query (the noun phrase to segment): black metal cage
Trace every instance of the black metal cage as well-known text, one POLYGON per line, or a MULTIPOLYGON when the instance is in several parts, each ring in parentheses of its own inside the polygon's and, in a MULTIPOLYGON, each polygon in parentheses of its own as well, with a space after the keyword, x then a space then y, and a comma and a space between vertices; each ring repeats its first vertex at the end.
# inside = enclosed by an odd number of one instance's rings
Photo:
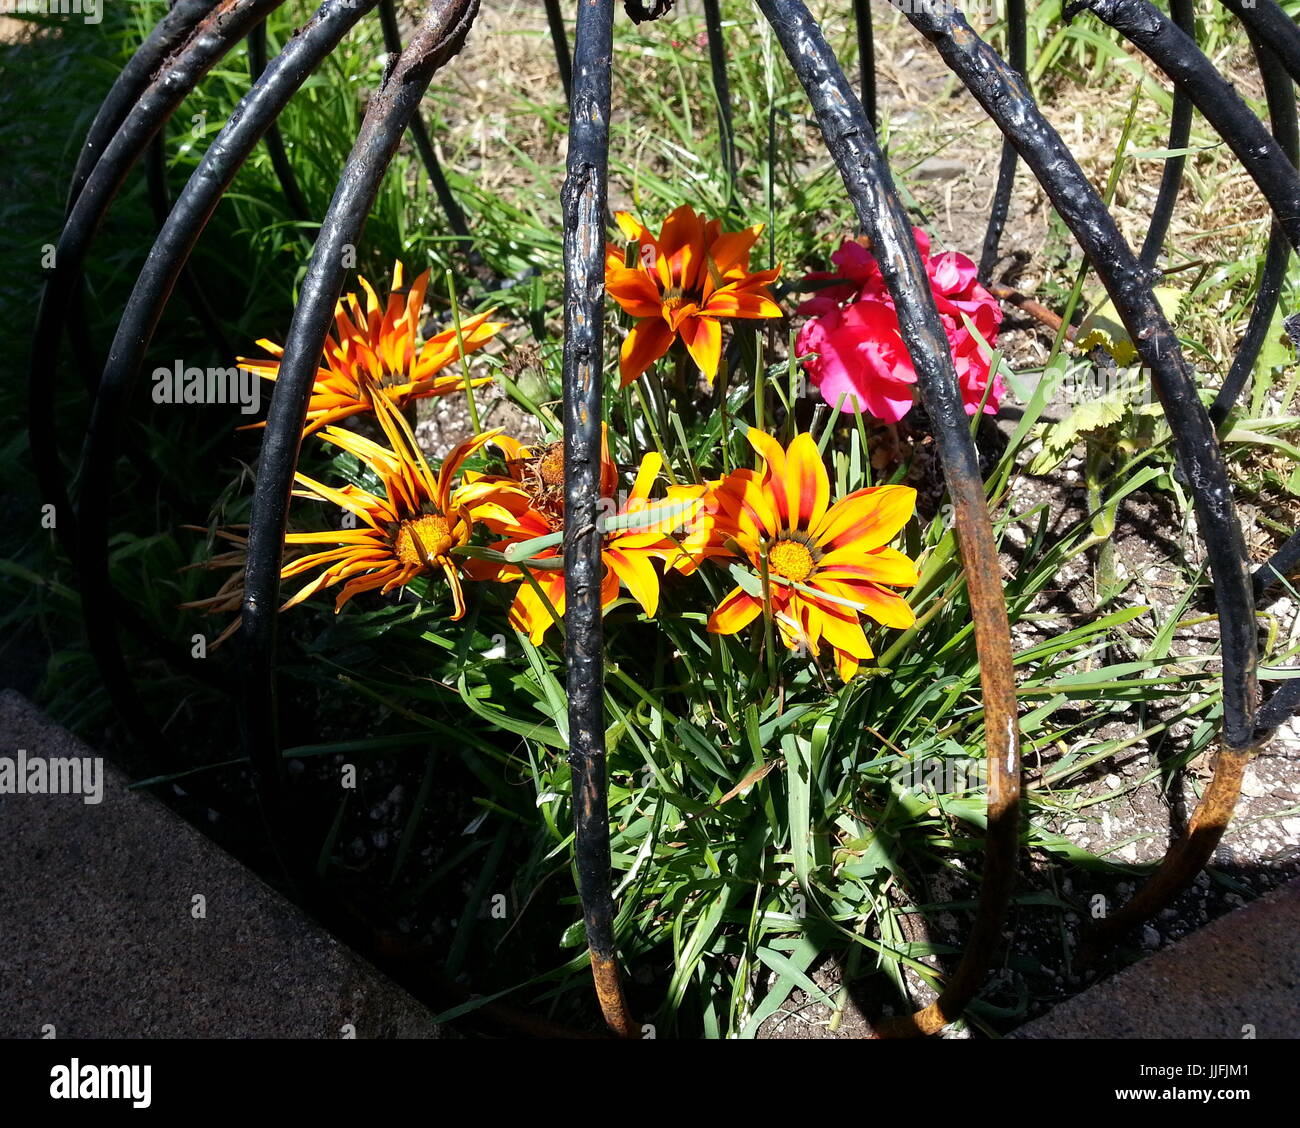
MULTIPOLYGON (((426 165, 450 231, 472 250, 469 229, 439 165, 419 104, 433 77, 462 48, 479 0, 431 0, 404 47, 391 0, 328 0, 269 61, 263 21, 281 0, 177 0, 114 83, 94 119, 76 162, 54 268, 47 272, 34 336, 30 385, 30 445, 44 500, 57 508, 62 545, 78 564, 90 643, 119 714, 143 742, 157 737, 137 700, 117 632, 144 629, 110 579, 107 552, 112 483, 129 396, 164 308, 178 285, 197 241, 244 159, 264 141, 293 212, 319 226, 290 329, 263 439, 251 521, 241 630, 243 734, 268 822, 292 871, 276 705, 276 613, 287 508, 314 373, 345 277, 345 248, 356 244, 386 169, 408 130, 426 165), (103 371, 92 370, 76 312, 97 231, 137 160, 150 159, 167 118, 233 46, 248 37, 255 83, 174 202, 154 192, 162 226, 123 311, 103 371), (277 131, 277 116, 353 25, 378 10, 391 59, 324 216, 310 215, 277 131), (81 453, 75 505, 54 427, 61 378, 43 364, 66 333, 95 399, 81 453)), ((1172 0, 1170 17, 1145 0, 1075 0, 1064 16, 1099 19, 1116 29, 1170 78, 1176 90, 1168 148, 1185 147, 1193 108, 1213 126, 1254 180, 1276 217, 1255 308, 1224 387, 1208 413, 1199 400, 1193 371, 1153 292, 1155 257, 1168 229, 1182 173, 1182 157, 1168 161, 1143 248, 1132 249, 1061 137, 1041 113, 1026 82, 1025 0, 1008 0, 1009 60, 977 36, 958 9, 941 0, 903 0, 897 5, 999 127, 1005 140, 980 268, 987 279, 995 264, 1017 167, 1023 161, 1087 256, 1155 381, 1206 547, 1217 606, 1223 670, 1223 725, 1212 782, 1156 873, 1093 937, 1108 942, 1167 903, 1204 866, 1232 814, 1245 766, 1278 725, 1300 708, 1300 677, 1260 701, 1255 605, 1300 558, 1300 533, 1252 575, 1215 431, 1247 381, 1276 308, 1290 251, 1300 249, 1300 182, 1293 82, 1300 82, 1300 31, 1273 0, 1224 0, 1250 38, 1267 95, 1272 129, 1266 127, 1197 47, 1190 0, 1172 0)), ((988 825, 980 906, 961 963, 934 1005, 884 1027, 886 1034, 931 1034, 959 1015, 984 981, 1011 893, 1017 852, 1020 772, 1012 650, 989 513, 950 355, 904 207, 877 137, 871 5, 853 0, 863 66, 861 88, 854 89, 803 0, 756 0, 806 93, 864 233, 879 258, 937 439, 974 609, 987 732, 988 825)), ((603 263, 615 0, 577 0, 576 38, 570 54, 560 0, 544 0, 558 65, 570 103, 568 173, 562 192, 565 268, 564 404, 567 610, 565 615, 577 870, 596 989, 609 1027, 624 1037, 638 1034, 621 991, 613 927, 602 715, 602 631, 597 513, 604 321, 603 263)), ((704 4, 727 160, 734 166, 725 52, 717 0, 704 4)), ((628 14, 638 21, 662 15, 672 0, 627 1, 628 14)), ((201 677, 219 676, 155 639, 168 658, 201 677)))

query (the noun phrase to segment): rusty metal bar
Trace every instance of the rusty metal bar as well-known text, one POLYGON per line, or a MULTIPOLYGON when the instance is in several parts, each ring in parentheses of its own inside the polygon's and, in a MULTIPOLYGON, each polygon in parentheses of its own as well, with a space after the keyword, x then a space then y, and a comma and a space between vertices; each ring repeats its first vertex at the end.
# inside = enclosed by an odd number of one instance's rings
POLYGON ((637 1035, 621 987, 616 947, 611 881, 603 699, 602 538, 598 525, 603 400, 604 264, 614 0, 580 0, 577 18, 566 181, 562 193, 565 273, 563 379, 565 502, 564 573, 569 742, 575 834, 574 855, 594 982, 604 1018, 611 1030, 624 1038, 637 1035))
POLYGON ((478 0, 431 0, 409 44, 371 97, 357 138, 319 232, 294 311, 268 413, 252 504, 241 628, 238 637, 244 658, 241 727, 267 823, 278 854, 291 875, 298 871, 289 825, 290 813, 279 746, 274 664, 281 560, 291 492, 312 385, 346 274, 347 249, 356 246, 384 175, 435 71, 461 49, 478 8, 478 0))
POLYGON ((1224 742, 1216 758, 1215 777, 1190 822, 1188 832, 1172 844, 1150 885, 1105 923, 1103 939, 1109 939, 1145 916, 1192 880, 1212 852, 1232 809, 1243 765, 1253 750, 1257 690, 1255 617, 1245 566, 1245 547, 1231 498, 1231 488, 1209 419, 1197 395, 1192 373, 1152 291, 1153 275, 1141 267, 1098 195, 1054 129, 1041 114, 1017 75, 974 33, 958 13, 915 12, 908 16, 1016 145, 1097 272, 1145 364, 1151 371, 1173 435, 1179 463, 1193 491, 1198 522, 1205 543, 1217 597, 1224 676, 1224 742))
POLYGON ((936 1002, 914 1015, 882 1025, 881 1034, 903 1036, 935 1033, 958 1016, 980 988, 996 948, 1015 876, 1020 788, 1019 739, 1010 636, 997 556, 976 454, 947 342, 909 220, 867 117, 822 33, 801 0, 757 0, 814 107, 818 122, 895 301, 902 333, 917 372, 922 398, 935 430, 947 486, 954 503, 960 550, 969 588, 984 696, 989 795, 984 876, 975 923, 958 967, 936 1002))

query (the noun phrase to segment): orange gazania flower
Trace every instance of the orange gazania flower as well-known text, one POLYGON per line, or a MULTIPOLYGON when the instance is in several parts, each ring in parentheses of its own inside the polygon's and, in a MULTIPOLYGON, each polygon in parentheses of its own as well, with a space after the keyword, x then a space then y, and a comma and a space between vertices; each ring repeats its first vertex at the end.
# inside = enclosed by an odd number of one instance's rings
MULTIPOLYGON (((657 453, 645 454, 632 488, 623 505, 617 508, 612 497, 617 472, 606 450, 602 452, 601 487, 605 504, 602 520, 613 518, 603 538, 601 604, 604 611, 617 599, 621 582, 650 618, 657 613, 660 592, 659 578, 652 561, 672 561, 683 551, 670 534, 694 515, 700 501, 671 498, 653 501, 648 498, 663 461, 657 453)), ((521 579, 509 616, 512 627, 528 634, 534 645, 539 645, 554 620, 541 596, 517 566, 506 564, 487 569, 475 567, 474 575, 504 582, 521 579)), ((563 530, 563 514, 531 505, 506 526, 489 519, 487 523, 506 532, 508 538, 490 546, 498 552, 525 541, 549 536, 563 530)), ((557 615, 563 617, 565 607, 565 587, 562 543, 544 548, 524 562, 557 615)))
POLYGON ((384 593, 406 585, 420 575, 442 573, 451 589, 454 610, 452 620, 461 618, 465 609, 458 565, 450 550, 467 544, 475 521, 509 522, 522 500, 521 491, 497 479, 455 484, 456 475, 465 459, 499 434, 488 431, 460 443, 447 455, 436 475, 425 461, 404 418, 386 399, 375 396, 375 413, 390 443, 391 450, 343 428, 327 427, 321 438, 355 455, 377 475, 383 485, 382 497, 350 484, 335 490, 298 473, 294 479, 305 488, 294 495, 333 502, 357 517, 359 528, 286 534, 286 545, 333 545, 287 564, 281 574, 284 580, 323 566, 322 572, 287 601, 283 609, 296 605, 321 589, 344 583, 336 598, 336 613, 354 594, 378 588, 384 593))
MULTIPOLYGON (((884 486, 857 490, 831 505, 829 479, 814 440, 807 434, 799 434, 786 449, 775 439, 751 427, 747 435, 762 463, 760 470, 738 470, 727 476, 713 492, 713 545, 731 545, 758 572, 765 556, 772 613, 787 649, 806 648, 815 658, 823 641, 831 647, 841 679, 848 681, 856 672, 861 660, 872 657, 859 617, 862 613, 889 627, 907 628, 916 620, 905 599, 882 585, 911 586, 919 580, 912 560, 887 544, 914 514, 916 491, 906 486, 884 486)), ((762 613, 765 599, 756 579, 749 590, 739 585, 723 599, 708 621, 709 632, 731 635, 762 613)))
MULTIPOLYGON (((416 345, 429 274, 427 269, 404 292, 402 263, 397 262, 388 299, 385 306, 364 277, 357 279, 366 296, 364 310, 357 294, 347 293, 335 308, 335 333, 328 336, 308 407, 304 435, 350 416, 371 410, 365 387, 372 384, 402 410, 416 399, 450 394, 464 389, 465 380, 461 371, 442 372, 460 356, 455 325, 416 345)), ((485 345, 505 324, 488 321, 494 310, 461 321, 461 335, 466 355, 485 345)), ((271 380, 277 379, 283 347, 263 338, 256 343, 277 358, 273 361, 239 358, 240 367, 271 380)), ((475 386, 490 382, 488 377, 471 380, 475 386)))
POLYGON ((737 232, 722 233, 720 219, 706 221, 690 207, 682 205, 665 219, 658 240, 625 211, 614 216, 626 239, 638 242, 638 260, 631 268, 625 265, 625 249, 607 244, 606 289, 626 312, 638 320, 624 340, 620 354, 621 385, 628 386, 669 350, 678 337, 710 384, 718 372, 721 354, 721 318, 779 318, 782 313, 766 287, 778 277, 781 268, 750 274, 748 267, 750 249, 764 228, 762 224, 737 232))

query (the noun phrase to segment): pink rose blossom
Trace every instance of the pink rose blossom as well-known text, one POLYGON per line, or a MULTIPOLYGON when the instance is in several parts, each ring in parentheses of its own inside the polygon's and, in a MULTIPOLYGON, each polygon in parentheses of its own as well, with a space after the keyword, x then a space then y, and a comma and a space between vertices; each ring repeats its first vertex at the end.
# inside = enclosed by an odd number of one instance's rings
MULTIPOLYGON (((896 310, 874 255, 858 241, 846 240, 832 256, 837 272, 812 272, 805 281, 831 281, 798 308, 808 318, 795 341, 799 354, 816 353, 806 364, 812 382, 829 404, 842 403, 842 411, 865 411, 886 422, 898 422, 912 407, 917 376, 901 337, 896 310)), ((964 313, 989 345, 994 344, 1003 316, 998 302, 978 281, 975 263, 961 253, 947 252, 931 257, 929 236, 919 228, 913 229, 950 347, 967 414, 976 413, 989 385, 989 358, 963 320, 964 313)), ((988 390, 985 412, 995 414, 1006 387, 999 376, 988 390)))

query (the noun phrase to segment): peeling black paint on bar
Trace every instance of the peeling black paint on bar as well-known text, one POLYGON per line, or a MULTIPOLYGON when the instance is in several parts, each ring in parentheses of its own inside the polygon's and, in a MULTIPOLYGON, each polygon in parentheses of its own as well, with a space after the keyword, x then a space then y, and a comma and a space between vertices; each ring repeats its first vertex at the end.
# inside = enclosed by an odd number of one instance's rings
MULTIPOLYGON (((104 609, 85 618, 88 641, 107 685, 128 677, 113 609, 123 601, 112 587, 108 566, 109 511, 121 434, 131 393, 166 305, 205 226, 245 161, 295 92, 377 0, 357 0, 356 5, 330 0, 293 36, 232 113, 166 216, 124 309, 99 384, 82 452, 80 481, 78 566, 85 605, 104 609)), ((217 672, 214 663, 191 661, 185 666, 204 675, 217 672)))
POLYGON ((281 559, 293 478, 314 377, 345 277, 344 248, 356 245, 384 175, 435 71, 461 48, 478 7, 478 0, 430 0, 425 16, 402 56, 393 63, 368 105, 366 115, 322 225, 299 294, 269 408, 251 513, 242 621, 238 639, 244 659, 240 719, 243 744, 253 766, 260 802, 280 860, 291 876, 297 872, 279 744, 274 670, 281 559))
MULTIPOLYGON (((993 274, 999 258, 999 246, 1008 216, 1018 157, 1015 147, 1010 141, 1004 138, 1001 151, 998 176, 978 269, 979 278, 986 283, 993 281, 993 274)), ((1025 79, 1027 87, 1027 44, 1025 0, 1008 0, 1007 17, 1010 65, 1025 79)))
POLYGON ((1153 61, 1191 98, 1194 105, 1225 141, 1264 194, 1278 221, 1282 224, 1294 249, 1300 251, 1300 176, 1259 119, 1186 34, 1146 0, 1073 0, 1065 6, 1066 19, 1088 9, 1123 35, 1153 61))
POLYGON ((1262 598, 1290 572, 1300 566, 1300 531, 1297 531, 1263 564, 1254 572, 1252 579, 1256 599, 1262 598))
POLYGON ((982 481, 947 342, 910 223, 865 113, 815 21, 800 0, 757 0, 812 103, 825 140, 876 255, 896 305, 902 334, 917 373, 923 402, 933 424, 948 487, 955 504, 959 543, 976 613, 976 638, 985 695, 986 739, 990 769, 984 879, 976 919, 959 967, 935 1005, 887 1030, 892 1034, 931 1033, 960 1013, 982 984, 1000 933, 1015 874, 1019 791, 1019 750, 1009 628, 982 481))
POLYGON ((1097 272, 1145 364, 1150 369, 1174 439, 1179 464, 1192 490, 1197 518, 1212 573, 1218 613, 1223 674, 1223 730, 1212 779, 1188 821, 1186 831, 1172 842, 1161 865, 1133 897, 1091 932, 1080 960, 1119 938, 1129 928, 1161 909, 1189 885, 1211 855, 1235 806, 1244 767, 1257 746, 1257 633, 1244 545, 1223 460, 1209 418, 1198 397, 1192 373, 1151 289, 1155 276, 1141 266, 1085 175, 1018 79, 959 15, 918 13, 908 16, 1016 145, 1097 272))
MULTIPOLYGON (((1185 155, 1174 155, 1166 158, 1157 197, 1139 257, 1143 267, 1154 268, 1164 243, 1182 183, 1185 164, 1185 155)), ((1193 113, 1192 102, 1184 90, 1175 87, 1167 148, 1173 152, 1186 148, 1189 140, 1193 113)), ((1170 0, 1171 13, 1175 24, 1191 38, 1195 40, 1195 13, 1193 0, 1170 0)))
MULTIPOLYGON (((159 318, 200 233, 242 161, 273 125, 289 96, 376 0, 328 0, 239 105, 169 214, 125 310, 101 380, 87 363, 90 342, 74 339, 83 265, 96 230, 131 168, 199 78, 243 36, 256 33, 279 0, 179 0, 109 91, 80 153, 55 269, 43 294, 33 357, 52 355, 69 327, 87 385, 98 393, 83 453, 79 514, 70 511, 54 427, 52 382, 32 394, 31 435, 42 493, 59 507, 59 534, 77 557, 92 648, 119 713, 134 732, 150 735, 118 644, 114 614, 133 629, 132 610, 112 587, 107 568, 108 505, 126 399, 159 318)), ((1135 257, 1071 155, 1037 110, 1024 84, 1024 0, 1012 0, 1011 69, 952 12, 917 10, 908 14, 998 123, 1007 138, 989 235, 1002 227, 1016 158, 1023 155, 1097 270, 1156 382, 1194 498, 1216 585, 1224 664, 1224 750, 1216 763, 1215 802, 1198 804, 1196 842, 1178 842, 1153 882, 1111 922, 1150 912, 1230 813, 1242 767, 1256 743, 1300 707, 1300 679, 1288 680, 1256 711, 1256 640, 1252 599, 1300 561, 1299 533, 1246 583, 1245 555, 1222 460, 1187 366, 1152 294, 1153 264, 1178 191, 1172 161, 1167 164, 1141 261, 1135 257)), ((600 538, 596 529, 602 399, 603 259, 614 0, 580 0, 568 176, 564 188, 566 291, 565 383, 567 652, 577 871, 598 994, 611 1028, 632 1033, 618 980, 611 890, 604 740, 600 538)), ((977 919, 961 964, 932 1013, 954 1016, 980 985, 1014 876, 1018 766, 1009 643, 982 487, 946 343, 900 201, 869 122, 813 19, 799 0, 759 0, 808 93, 894 298, 954 499, 984 674, 991 777, 985 884, 977 919)), ((463 44, 479 0, 432 0, 410 48, 391 63, 343 172, 308 268, 272 402, 255 495, 244 612, 244 736, 275 845, 285 861, 293 852, 276 727, 274 676, 275 626, 287 506, 311 382, 344 276, 341 247, 355 242, 406 127, 433 153, 417 109, 433 73, 463 44)), ((1283 70, 1300 80, 1300 32, 1272 1, 1223 0, 1248 25, 1264 77, 1275 143, 1221 77, 1175 24, 1190 28, 1188 0, 1175 0, 1172 23, 1143 0, 1080 0, 1070 10, 1092 9, 1165 68, 1179 84, 1169 146, 1178 148, 1179 106, 1199 105, 1260 184, 1278 216, 1250 325, 1212 415, 1223 419, 1258 355, 1300 222, 1294 94, 1283 70)), ((715 83, 727 112, 723 145, 733 144, 717 0, 704 0, 715 83)), ((572 86, 558 0, 546 0, 563 80, 572 86)), ((383 0, 390 53, 397 24, 389 0, 383 0)))
POLYGON ((1261 740, 1271 737, 1276 728, 1300 711, 1300 678, 1291 678, 1281 682, 1279 687, 1259 710, 1257 737, 1261 740))
POLYGON ((1235 747, 1246 746, 1252 739, 1256 691, 1256 626, 1245 569, 1246 552, 1224 464, 1209 419, 1198 398, 1191 371, 1152 291, 1155 276, 1142 268, 1086 176, 1018 79, 958 14, 936 15, 918 12, 907 17, 926 36, 1016 146, 1089 259, 1110 296, 1145 365, 1150 367, 1174 437, 1179 463, 1194 494, 1198 522, 1206 545, 1218 602, 1225 677, 1225 738, 1235 747))
MULTIPOLYGON (((611 884, 603 699, 602 538, 597 528, 603 403, 604 261, 614 0, 580 0, 577 18, 566 181, 562 193, 565 276, 564 304, 563 401, 565 492, 565 621, 569 740, 575 831, 574 853, 586 932, 594 965, 617 966, 611 884)), ((601 999, 608 1023, 617 1030, 620 1022, 601 999)))

